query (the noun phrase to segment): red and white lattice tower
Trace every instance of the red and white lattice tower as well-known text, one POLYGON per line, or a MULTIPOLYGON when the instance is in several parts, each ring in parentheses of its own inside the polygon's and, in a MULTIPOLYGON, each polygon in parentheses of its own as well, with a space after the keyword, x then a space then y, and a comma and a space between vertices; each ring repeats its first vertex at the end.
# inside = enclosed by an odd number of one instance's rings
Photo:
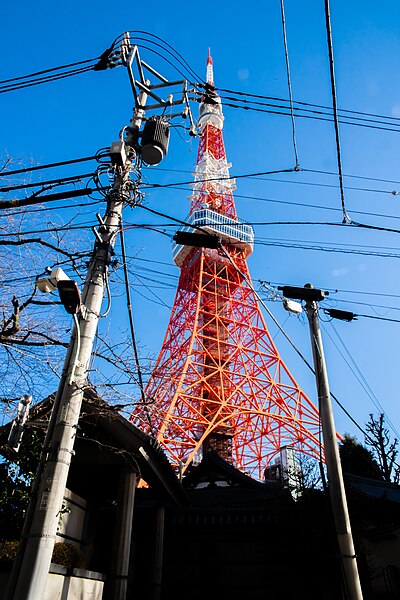
POLYGON ((254 233, 251 226, 238 221, 233 196, 234 185, 229 173, 222 133, 224 119, 220 99, 214 91, 212 59, 209 54, 207 61, 207 91, 202 98, 199 121, 200 141, 191 199, 191 208, 186 231, 198 231, 195 226, 219 236, 223 248, 209 249, 173 244, 173 258, 181 272, 170 321, 158 359, 146 389, 146 395, 154 401, 145 407, 138 407, 131 419, 138 426, 153 433, 174 465, 185 471, 191 462, 209 449, 213 449, 238 468, 258 478, 262 478, 269 461, 282 447, 289 446, 319 459, 320 453, 319 435, 320 431, 318 411, 300 388, 284 363, 270 336, 253 289, 246 261, 253 248, 254 233))

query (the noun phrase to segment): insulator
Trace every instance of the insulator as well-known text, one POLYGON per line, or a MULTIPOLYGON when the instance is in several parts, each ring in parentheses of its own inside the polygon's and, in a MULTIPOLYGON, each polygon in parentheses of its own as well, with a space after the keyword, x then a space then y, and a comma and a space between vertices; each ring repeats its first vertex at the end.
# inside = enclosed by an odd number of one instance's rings
POLYGON ((143 161, 150 165, 157 165, 166 155, 168 150, 169 136, 169 123, 160 116, 153 116, 145 124, 142 135, 141 150, 143 161))

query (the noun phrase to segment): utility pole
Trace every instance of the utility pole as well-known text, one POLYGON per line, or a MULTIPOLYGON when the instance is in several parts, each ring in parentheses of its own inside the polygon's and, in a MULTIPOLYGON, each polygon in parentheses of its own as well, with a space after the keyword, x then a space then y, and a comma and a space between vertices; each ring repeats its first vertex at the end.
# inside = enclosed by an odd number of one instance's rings
MULTIPOLYGON (((121 131, 119 141, 111 145, 110 154, 114 175, 114 182, 106 197, 107 207, 104 217, 98 215, 99 227, 94 230, 96 239, 82 294, 82 300, 77 302, 77 314, 74 314, 75 326, 68 348, 43 447, 31 494, 31 500, 27 512, 17 555, 13 565, 6 596, 6 600, 38 600, 43 599, 58 527, 58 523, 74 448, 84 391, 87 384, 87 375, 98 325, 105 287, 109 295, 108 273, 116 238, 121 226, 122 212, 125 204, 137 196, 137 188, 129 176, 139 151, 147 164, 157 165, 167 153, 169 135, 168 124, 161 116, 148 119, 141 135, 139 131, 147 109, 165 108, 180 104, 186 104, 184 112, 168 116, 190 117, 190 135, 195 135, 195 128, 189 105, 189 92, 186 81, 176 81, 170 82, 151 67, 140 60, 138 47, 130 44, 129 34, 125 33, 122 39, 118 62, 127 68, 135 101, 135 109, 129 126, 121 131), (153 91, 178 85, 183 84, 182 96, 174 101, 171 93, 165 101, 153 91), (144 76, 145 69, 160 82, 152 86, 144 76), (139 74, 139 80, 135 79, 132 67, 134 60, 139 74), (155 102, 150 106, 146 106, 149 95, 155 102)), ((102 68, 117 66, 115 50, 110 55, 102 57, 102 68)), ((67 309, 72 314, 76 311, 67 309)))
MULTIPOLYGON (((96 240, 93 255, 89 265, 82 296, 82 304, 78 318, 78 323, 71 339, 59 385, 57 397, 53 410, 55 417, 52 424, 51 438, 43 451, 47 454, 35 495, 31 501, 34 506, 29 529, 24 545, 24 550, 14 591, 10 590, 11 598, 18 600, 35 600, 43 598, 56 537, 60 509, 61 509, 70 466, 85 387, 87 383, 87 374, 100 314, 110 261, 119 229, 123 206, 127 199, 125 189, 130 177, 131 160, 128 158, 123 166, 116 168, 114 184, 107 198, 107 208, 104 218, 99 218, 100 226, 96 232, 96 240)), ((142 91, 139 103, 144 106, 146 94, 142 91)), ((137 127, 139 119, 135 112, 134 121, 137 127)))
POLYGON ((279 287, 285 297, 304 300, 308 317, 315 372, 324 445, 327 472, 329 481, 329 491, 336 532, 347 592, 349 600, 362 600, 362 593, 357 564, 348 510, 334 420, 327 371, 318 315, 318 303, 329 293, 313 288, 312 284, 307 284, 302 288, 287 286, 279 287))

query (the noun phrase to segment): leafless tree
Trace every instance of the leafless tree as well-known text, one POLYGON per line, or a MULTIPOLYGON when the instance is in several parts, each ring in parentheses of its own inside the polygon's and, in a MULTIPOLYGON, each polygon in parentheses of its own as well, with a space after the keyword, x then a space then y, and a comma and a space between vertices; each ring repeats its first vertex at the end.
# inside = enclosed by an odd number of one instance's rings
MULTIPOLYGON (((72 201, 67 212, 46 203, 24 208, 0 209, 0 279, 2 283, 0 292, 0 401, 1 419, 3 423, 14 416, 16 403, 23 394, 31 394, 35 403, 56 389, 66 349, 71 334, 72 320, 60 304, 57 292, 45 295, 38 291, 36 284, 37 277, 46 275, 46 269, 60 267, 82 287, 88 261, 92 252, 93 243, 91 227, 95 225, 94 209, 82 215, 82 203, 72 201)), ((113 320, 111 311, 107 318, 101 320, 90 369, 88 385, 97 388, 98 393, 110 402, 124 408, 128 414, 141 398, 137 383, 137 366, 128 332, 117 328, 113 320)), ((123 296, 122 282, 116 270, 111 267, 110 286, 115 297, 123 296)), ((16 166, 4 160, 1 186, 15 184, 15 175, 11 182, 4 174, 16 166)), ((0 197, 0 201, 10 199, 10 192, 0 197)), ((145 378, 146 361, 142 367, 145 378)))
POLYGON ((379 465, 383 478, 387 481, 399 482, 400 474, 400 466, 395 462, 398 455, 398 439, 390 436, 389 430, 385 425, 385 416, 382 412, 376 419, 372 413, 366 426, 366 431, 368 435, 365 440, 367 445, 371 448, 372 453, 377 461, 379 465))

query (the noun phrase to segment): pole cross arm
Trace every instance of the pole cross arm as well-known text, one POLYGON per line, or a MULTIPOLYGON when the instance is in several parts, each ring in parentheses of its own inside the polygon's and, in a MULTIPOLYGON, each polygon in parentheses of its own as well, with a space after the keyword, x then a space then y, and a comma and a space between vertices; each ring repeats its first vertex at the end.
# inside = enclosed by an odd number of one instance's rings
POLYGON ((279 286, 278 288, 282 293, 284 297, 307 301, 316 301, 314 302, 322 301, 325 297, 329 295, 329 292, 314 288, 307 283, 304 287, 286 286, 279 286))

